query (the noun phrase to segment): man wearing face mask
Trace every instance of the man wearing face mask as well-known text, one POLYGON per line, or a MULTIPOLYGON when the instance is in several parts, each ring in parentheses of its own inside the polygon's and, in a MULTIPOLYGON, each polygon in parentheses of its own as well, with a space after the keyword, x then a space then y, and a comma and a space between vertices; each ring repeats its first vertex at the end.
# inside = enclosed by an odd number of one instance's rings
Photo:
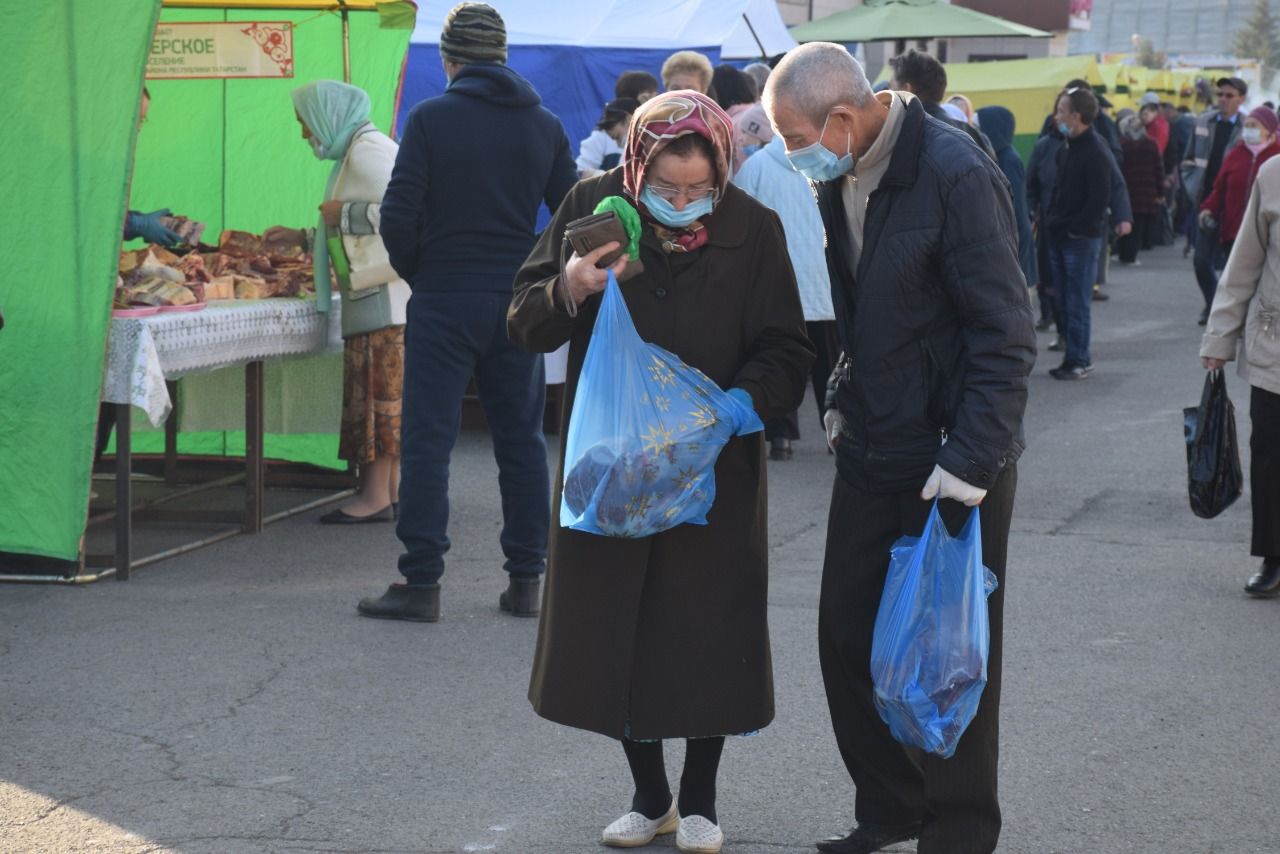
POLYGON ((1061 324, 1059 333, 1064 345, 1064 361, 1049 373, 1058 380, 1078 380, 1088 377, 1093 368, 1089 347, 1091 332, 1091 300, 1099 253, 1103 251, 1108 205, 1112 190, 1111 161, 1105 144, 1091 126, 1098 113, 1098 102, 1092 91, 1084 87, 1065 90, 1059 97, 1055 114, 1058 132, 1067 140, 1057 156, 1057 175, 1046 224, 1049 236, 1050 271, 1061 324))
POLYGON ((381 233, 393 267, 413 288, 407 316, 401 444, 400 516, 396 532, 406 548, 398 563, 405 583, 391 585, 381 597, 364 599, 357 608, 364 616, 432 622, 439 617, 441 576, 450 542, 447 536, 449 457, 458 433, 462 398, 473 375, 495 447, 504 522, 500 535, 508 581, 498 606, 512 615, 532 617, 539 612, 549 521, 549 474, 542 424, 545 402, 544 369, 541 357, 516 348, 507 337, 505 321, 515 274, 533 246, 538 209, 544 203, 554 212, 578 176, 563 127, 526 80, 508 67, 505 25, 497 11, 484 3, 460 3, 448 13, 438 45, 449 84, 443 94, 416 105, 410 113, 381 209, 381 233))
POLYGON ((824 853, 867 854, 901 840, 919 838, 919 854, 993 852, 999 837, 1000 813, 996 790, 998 706, 1000 690, 1003 582, 989 598, 990 647, 987 685, 976 715, 950 759, 920 754, 896 742, 875 709, 870 667, 874 622, 886 579, 891 544, 904 535, 919 536, 934 500, 952 532, 979 506, 984 562, 1003 581, 1029 371, 1035 358, 1035 340, 1008 183, 996 164, 964 135, 927 115, 919 99, 902 91, 873 94, 860 64, 840 45, 811 42, 787 54, 768 79, 763 103, 793 165, 813 182, 828 240, 827 256, 838 335, 844 354, 828 395, 826 420, 838 463, 829 519, 818 622, 820 659, 835 738, 856 788, 855 829, 817 844, 824 853))

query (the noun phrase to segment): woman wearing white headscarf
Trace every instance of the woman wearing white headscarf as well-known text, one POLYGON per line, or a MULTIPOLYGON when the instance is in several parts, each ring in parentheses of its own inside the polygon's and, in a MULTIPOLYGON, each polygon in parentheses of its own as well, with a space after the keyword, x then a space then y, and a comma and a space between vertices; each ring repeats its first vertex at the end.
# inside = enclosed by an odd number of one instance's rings
MULTIPOLYGON (((370 100, 361 88, 322 79, 290 92, 302 133, 318 159, 335 161, 320 209, 321 217, 316 229, 292 229, 276 226, 265 233, 268 240, 292 242, 307 248, 315 257, 318 310, 328 311, 330 270, 328 237, 377 236, 380 222, 380 207, 399 147, 369 121, 370 100)), ((320 518, 325 525, 392 521, 398 504, 401 399, 404 353, 404 317, 410 291, 405 282, 397 279, 388 283, 392 325, 363 334, 345 335, 343 408, 339 457, 359 465, 361 488, 352 502, 320 518)))

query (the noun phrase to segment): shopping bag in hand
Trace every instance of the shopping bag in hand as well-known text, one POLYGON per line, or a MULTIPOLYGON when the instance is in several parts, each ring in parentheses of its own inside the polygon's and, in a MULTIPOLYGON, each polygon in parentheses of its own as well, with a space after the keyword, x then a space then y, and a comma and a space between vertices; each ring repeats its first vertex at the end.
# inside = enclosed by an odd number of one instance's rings
POLYGON ((613 273, 609 275, 580 375, 567 430, 560 522, 563 527, 606 536, 645 537, 685 523, 704 524, 715 497, 714 464, 729 438, 764 429, 753 409, 720 388, 702 372, 683 363, 676 355, 639 338, 613 273))
POLYGON ((1227 508, 1243 493, 1243 482, 1233 404, 1228 397, 1223 370, 1208 371, 1199 407, 1184 408, 1184 436, 1187 448, 1188 484, 1191 509, 1195 515, 1204 518, 1213 518, 1227 508))
POLYGON ((902 537, 891 548, 891 559, 874 629, 871 662, 875 706, 897 741, 948 758, 953 755, 963 732, 974 717, 987 679, 987 661, 990 643, 987 598, 997 585, 996 577, 982 563, 980 514, 976 506, 958 537, 951 537, 939 515, 936 500, 920 537, 902 537))

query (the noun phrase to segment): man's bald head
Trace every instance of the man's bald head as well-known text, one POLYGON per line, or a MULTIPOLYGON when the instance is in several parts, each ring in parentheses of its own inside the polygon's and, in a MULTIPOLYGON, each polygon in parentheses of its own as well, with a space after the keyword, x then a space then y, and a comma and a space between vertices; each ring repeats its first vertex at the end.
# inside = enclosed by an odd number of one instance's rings
POLYGON ((815 128, 822 126, 832 108, 839 105, 855 109, 864 108, 875 97, 861 65, 843 46, 826 42, 811 42, 788 52, 769 76, 762 99, 763 105, 772 118, 776 101, 785 101, 790 108, 813 123, 815 128))

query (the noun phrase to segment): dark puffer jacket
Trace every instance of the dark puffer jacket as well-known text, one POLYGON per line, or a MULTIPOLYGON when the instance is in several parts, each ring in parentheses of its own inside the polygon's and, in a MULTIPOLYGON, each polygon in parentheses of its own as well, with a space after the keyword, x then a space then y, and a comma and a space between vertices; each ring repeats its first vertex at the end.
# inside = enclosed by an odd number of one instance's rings
POLYGON ((839 474, 856 487, 877 492, 921 488, 935 464, 975 486, 989 488, 1002 468, 1016 460, 1024 448, 1022 420, 1027 398, 1027 378, 1035 358, 1035 334, 1019 260, 1017 236, 1008 186, 997 165, 958 130, 926 116, 918 100, 911 99, 886 173, 868 202, 862 251, 855 273, 850 231, 841 193, 842 179, 814 185, 828 238, 828 259, 837 323, 844 355, 829 397, 846 419, 845 431, 836 449, 839 474))

